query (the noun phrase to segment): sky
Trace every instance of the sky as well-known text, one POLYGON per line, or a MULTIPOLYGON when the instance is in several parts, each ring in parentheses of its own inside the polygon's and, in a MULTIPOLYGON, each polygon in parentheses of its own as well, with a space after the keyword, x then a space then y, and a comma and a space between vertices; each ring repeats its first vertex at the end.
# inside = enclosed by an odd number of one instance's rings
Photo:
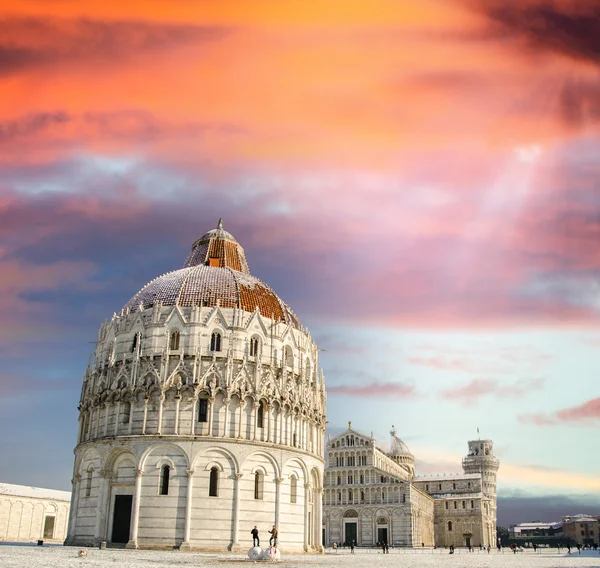
POLYGON ((600 414, 600 286, 600 9, 595 1, 405 0, 220 0, 24 0, 0 8, 0 480, 70 490, 81 380, 101 322, 116 312, 150 279, 181 266, 194 240, 215 226, 219 218, 245 249, 252 273, 268 283, 293 308, 319 344, 328 390, 328 428, 333 435, 348 427, 374 435, 384 448, 393 424, 416 457, 418 473, 458 472, 470 438, 491 438, 500 461, 498 524, 600 512, 600 454, 595 450, 600 414))

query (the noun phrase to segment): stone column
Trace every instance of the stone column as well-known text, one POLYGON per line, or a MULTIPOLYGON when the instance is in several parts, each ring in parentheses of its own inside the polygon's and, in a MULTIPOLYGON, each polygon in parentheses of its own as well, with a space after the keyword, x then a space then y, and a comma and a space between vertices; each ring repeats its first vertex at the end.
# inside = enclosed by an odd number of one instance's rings
POLYGON ((78 431, 78 435, 77 440, 78 444, 82 442, 83 440, 83 419, 81 413, 80 414, 78 420, 79 426, 78 431))
POLYGON ((146 396, 144 399, 144 410, 143 417, 142 434, 145 435, 146 433, 147 418, 148 408, 149 397, 146 396))
POLYGON ((223 403, 224 413, 224 430, 223 437, 228 437, 229 429, 230 429, 229 420, 229 406, 231 402, 231 399, 224 399, 223 403))
POLYGON ((135 492, 134 492, 132 508, 132 515, 129 541, 125 547, 129 549, 138 549, 138 542, 137 544, 138 533, 139 517, 141 494, 141 490, 143 471, 141 470, 136 470, 135 492))
MULTIPOLYGON (((193 437, 195 434, 195 430, 197 419, 198 399, 197 397, 193 397, 193 403, 191 420, 190 433, 193 437)), ((204 431, 202 431, 202 434, 204 434, 204 431)))
POLYGON ((239 410, 238 430, 237 434, 237 438, 242 438, 242 429, 243 411, 246 405, 246 402, 240 399, 239 410))
POLYGON ((72 482, 72 493, 71 504, 69 514, 69 524, 68 533, 66 539, 65 544, 72 544, 75 538, 75 531, 77 515, 79 496, 79 491, 81 476, 78 474, 73 477, 72 482))
POLYGON ((95 435, 94 436, 95 418, 95 408, 91 407, 89 411, 89 418, 90 422, 89 429, 89 435, 88 440, 90 440, 94 439, 95 435))
POLYGON ((133 398, 130 402, 130 411, 129 416, 128 431, 128 435, 131 435, 133 426, 133 424, 134 408, 136 404, 137 401, 133 398))
POLYGON ((159 398, 159 410, 158 419, 157 434, 161 436, 162 430, 162 425, 163 409, 165 397, 164 393, 161 393, 160 397, 159 398))
POLYGON ((310 484, 305 482, 304 487, 304 551, 308 552, 309 547, 308 542, 309 542, 308 537, 309 525, 308 520, 309 514, 308 516, 309 510, 309 496, 310 484))
POLYGON ((111 475, 111 471, 101 470, 99 472, 100 479, 99 490, 97 500, 96 513, 95 536, 94 541, 97 546, 101 541, 106 540, 106 516, 109 508, 106 505, 109 486, 111 475))
MULTIPOLYGON (((322 552, 324 551, 323 544, 323 527, 322 529, 323 519, 322 515, 323 511, 323 488, 319 488, 315 490, 317 495, 316 508, 316 519, 314 520, 316 531, 317 536, 317 540, 315 544, 317 551, 322 552)), ((362 535, 361 538, 362 541, 362 535)))
POLYGON ((181 395, 176 395, 175 400, 175 413, 174 430, 174 434, 178 436, 179 426, 179 417, 180 409, 181 395))
POLYGON ((109 408, 109 404, 105 402, 104 406, 105 410, 104 422, 103 435, 105 437, 107 436, 108 422, 109 408))
POLYGON ((251 414, 252 418, 251 439, 251 440, 255 440, 256 438, 256 431, 257 413, 258 405, 255 401, 252 406, 252 410, 251 414))
POLYGON ((239 548, 238 536, 239 514, 240 505, 239 490, 239 483, 241 478, 243 474, 239 473, 235 473, 234 490, 234 502, 233 519, 232 536, 232 540, 231 544, 229 548, 232 551, 239 548))
POLYGON ((95 419, 94 434, 94 438, 98 438, 99 433, 100 415, 100 408, 98 405, 95 410, 95 419))
POLYGON ((193 500, 193 478, 194 470, 187 470, 188 483, 187 488, 185 517, 184 534, 184 539, 180 546, 180 550, 190 550, 191 546, 190 542, 191 526, 192 498, 193 500))
POLYGON ((281 494, 281 484, 284 480, 284 478, 275 478, 276 489, 275 504, 275 513, 274 522, 275 526, 279 529, 280 506, 281 494))
POLYGON ((210 397, 212 398, 209 398, 208 419, 208 436, 212 435, 213 431, 213 421, 214 405, 214 401, 215 401, 214 397, 210 397))
POLYGON ((286 443, 285 442, 284 437, 284 426, 283 428, 284 420, 284 415, 283 408, 280 403, 278 413, 278 420, 279 424, 278 429, 278 438, 277 443, 282 444, 286 443))

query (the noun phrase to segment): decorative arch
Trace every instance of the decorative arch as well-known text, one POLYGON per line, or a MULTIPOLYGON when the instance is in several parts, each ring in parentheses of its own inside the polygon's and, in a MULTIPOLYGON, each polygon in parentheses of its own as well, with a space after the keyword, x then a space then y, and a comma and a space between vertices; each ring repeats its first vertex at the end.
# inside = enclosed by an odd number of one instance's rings
POLYGON ((212 451, 217 454, 230 461, 233 467, 234 473, 240 473, 241 471, 240 464, 236 456, 230 451, 220 447, 216 446, 212 446, 210 447, 201 449, 191 460, 191 468, 189 469, 194 469, 198 460, 199 459, 204 457, 213 458, 209 455, 212 451))
POLYGON ((309 472, 308 468, 302 459, 298 457, 294 456, 285 461, 282 466, 282 470, 284 471, 293 464, 295 464, 299 466, 302 472, 303 476, 302 483, 307 483, 309 480, 309 472))
POLYGON ((241 465, 244 470, 244 464, 253 456, 259 456, 267 459, 273 468, 273 473, 276 478, 280 477, 281 473, 279 469, 279 465, 277 461, 270 454, 263 452, 259 451, 255 451, 245 457, 245 458, 241 465))
POLYGON ((208 462, 204 468, 204 471, 209 471, 214 468, 216 468, 219 472, 223 473, 225 471, 223 465, 220 463, 216 461, 210 461, 212 462, 208 462))
POLYGON ((130 448, 124 447, 116 448, 111 451, 106 458, 104 464, 103 469, 114 473, 119 462, 120 462, 127 458, 132 462, 134 467, 135 467, 138 462, 139 458, 130 448))
POLYGON ((186 469, 189 469, 189 457, 183 448, 182 448, 176 444, 167 442, 159 442, 148 447, 142 454, 140 458, 139 463, 138 469, 143 471, 147 460, 150 455, 157 452, 158 450, 167 449, 172 449, 176 451, 179 456, 183 456, 185 461, 185 465, 186 469))
POLYGON ((174 473, 176 472, 176 467, 172 459, 168 457, 162 457, 157 463, 155 467, 157 470, 161 469, 164 465, 168 465, 171 469, 171 472, 174 473))

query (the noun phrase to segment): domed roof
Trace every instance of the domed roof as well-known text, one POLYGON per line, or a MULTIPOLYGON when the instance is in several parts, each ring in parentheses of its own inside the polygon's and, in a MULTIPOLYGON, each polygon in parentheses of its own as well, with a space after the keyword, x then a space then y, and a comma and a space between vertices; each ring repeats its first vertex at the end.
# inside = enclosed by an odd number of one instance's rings
POLYGON ((282 301, 268 285, 250 274, 243 249, 231 234, 223 229, 221 219, 216 229, 209 231, 194 243, 183 268, 165 274, 151 281, 132 297, 125 307, 126 310, 135 311, 142 305, 145 310, 158 302, 165 306, 220 306, 224 308, 237 308, 250 312, 258 310, 263 316, 290 324, 297 328, 301 327, 298 319, 289 306, 282 301))
POLYGON ((412 456, 412 455, 406 444, 398 437, 396 435, 396 430, 392 425, 392 430, 390 434, 392 438, 390 455, 393 457, 396 456, 405 455, 412 456))

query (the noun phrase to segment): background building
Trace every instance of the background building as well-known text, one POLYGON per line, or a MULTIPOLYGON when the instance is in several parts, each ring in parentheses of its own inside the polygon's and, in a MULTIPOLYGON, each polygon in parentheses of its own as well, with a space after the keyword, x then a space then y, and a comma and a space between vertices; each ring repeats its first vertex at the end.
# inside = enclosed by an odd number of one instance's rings
POLYGON ((0 540, 10 542, 34 542, 38 540, 53 542, 63 542, 66 536, 71 493, 63 491, 8 484, 2 483, 0 487, 0 540))
POLYGON ((598 544, 599 540, 598 536, 598 518, 587 515, 579 514, 580 515, 568 516, 563 517, 562 521, 563 535, 568 541, 583 545, 589 545, 598 544))
POLYGON ((242 246, 220 225, 195 242, 183 268, 156 278, 140 290, 120 312, 100 327, 94 358, 85 374, 81 395, 78 443, 75 452, 72 504, 67 544, 123 543, 132 548, 143 547, 234 549, 243 541, 250 542, 249 530, 256 524, 265 537, 267 528, 277 524, 283 550, 320 551, 325 414, 326 397, 323 377, 318 371, 318 350, 307 329, 303 328, 294 313, 267 285, 250 274, 242 246))
POLYGON ((496 545, 496 475, 499 463, 493 452, 493 443, 488 440, 469 441, 469 454, 463 460, 463 474, 416 477, 414 467, 414 458, 407 447, 392 429, 391 451, 387 453, 377 447, 375 439, 354 431, 350 422, 348 430, 328 442, 328 462, 325 472, 324 495, 324 544, 355 541, 358 546, 371 546, 383 541, 395 546, 463 546, 496 545))

